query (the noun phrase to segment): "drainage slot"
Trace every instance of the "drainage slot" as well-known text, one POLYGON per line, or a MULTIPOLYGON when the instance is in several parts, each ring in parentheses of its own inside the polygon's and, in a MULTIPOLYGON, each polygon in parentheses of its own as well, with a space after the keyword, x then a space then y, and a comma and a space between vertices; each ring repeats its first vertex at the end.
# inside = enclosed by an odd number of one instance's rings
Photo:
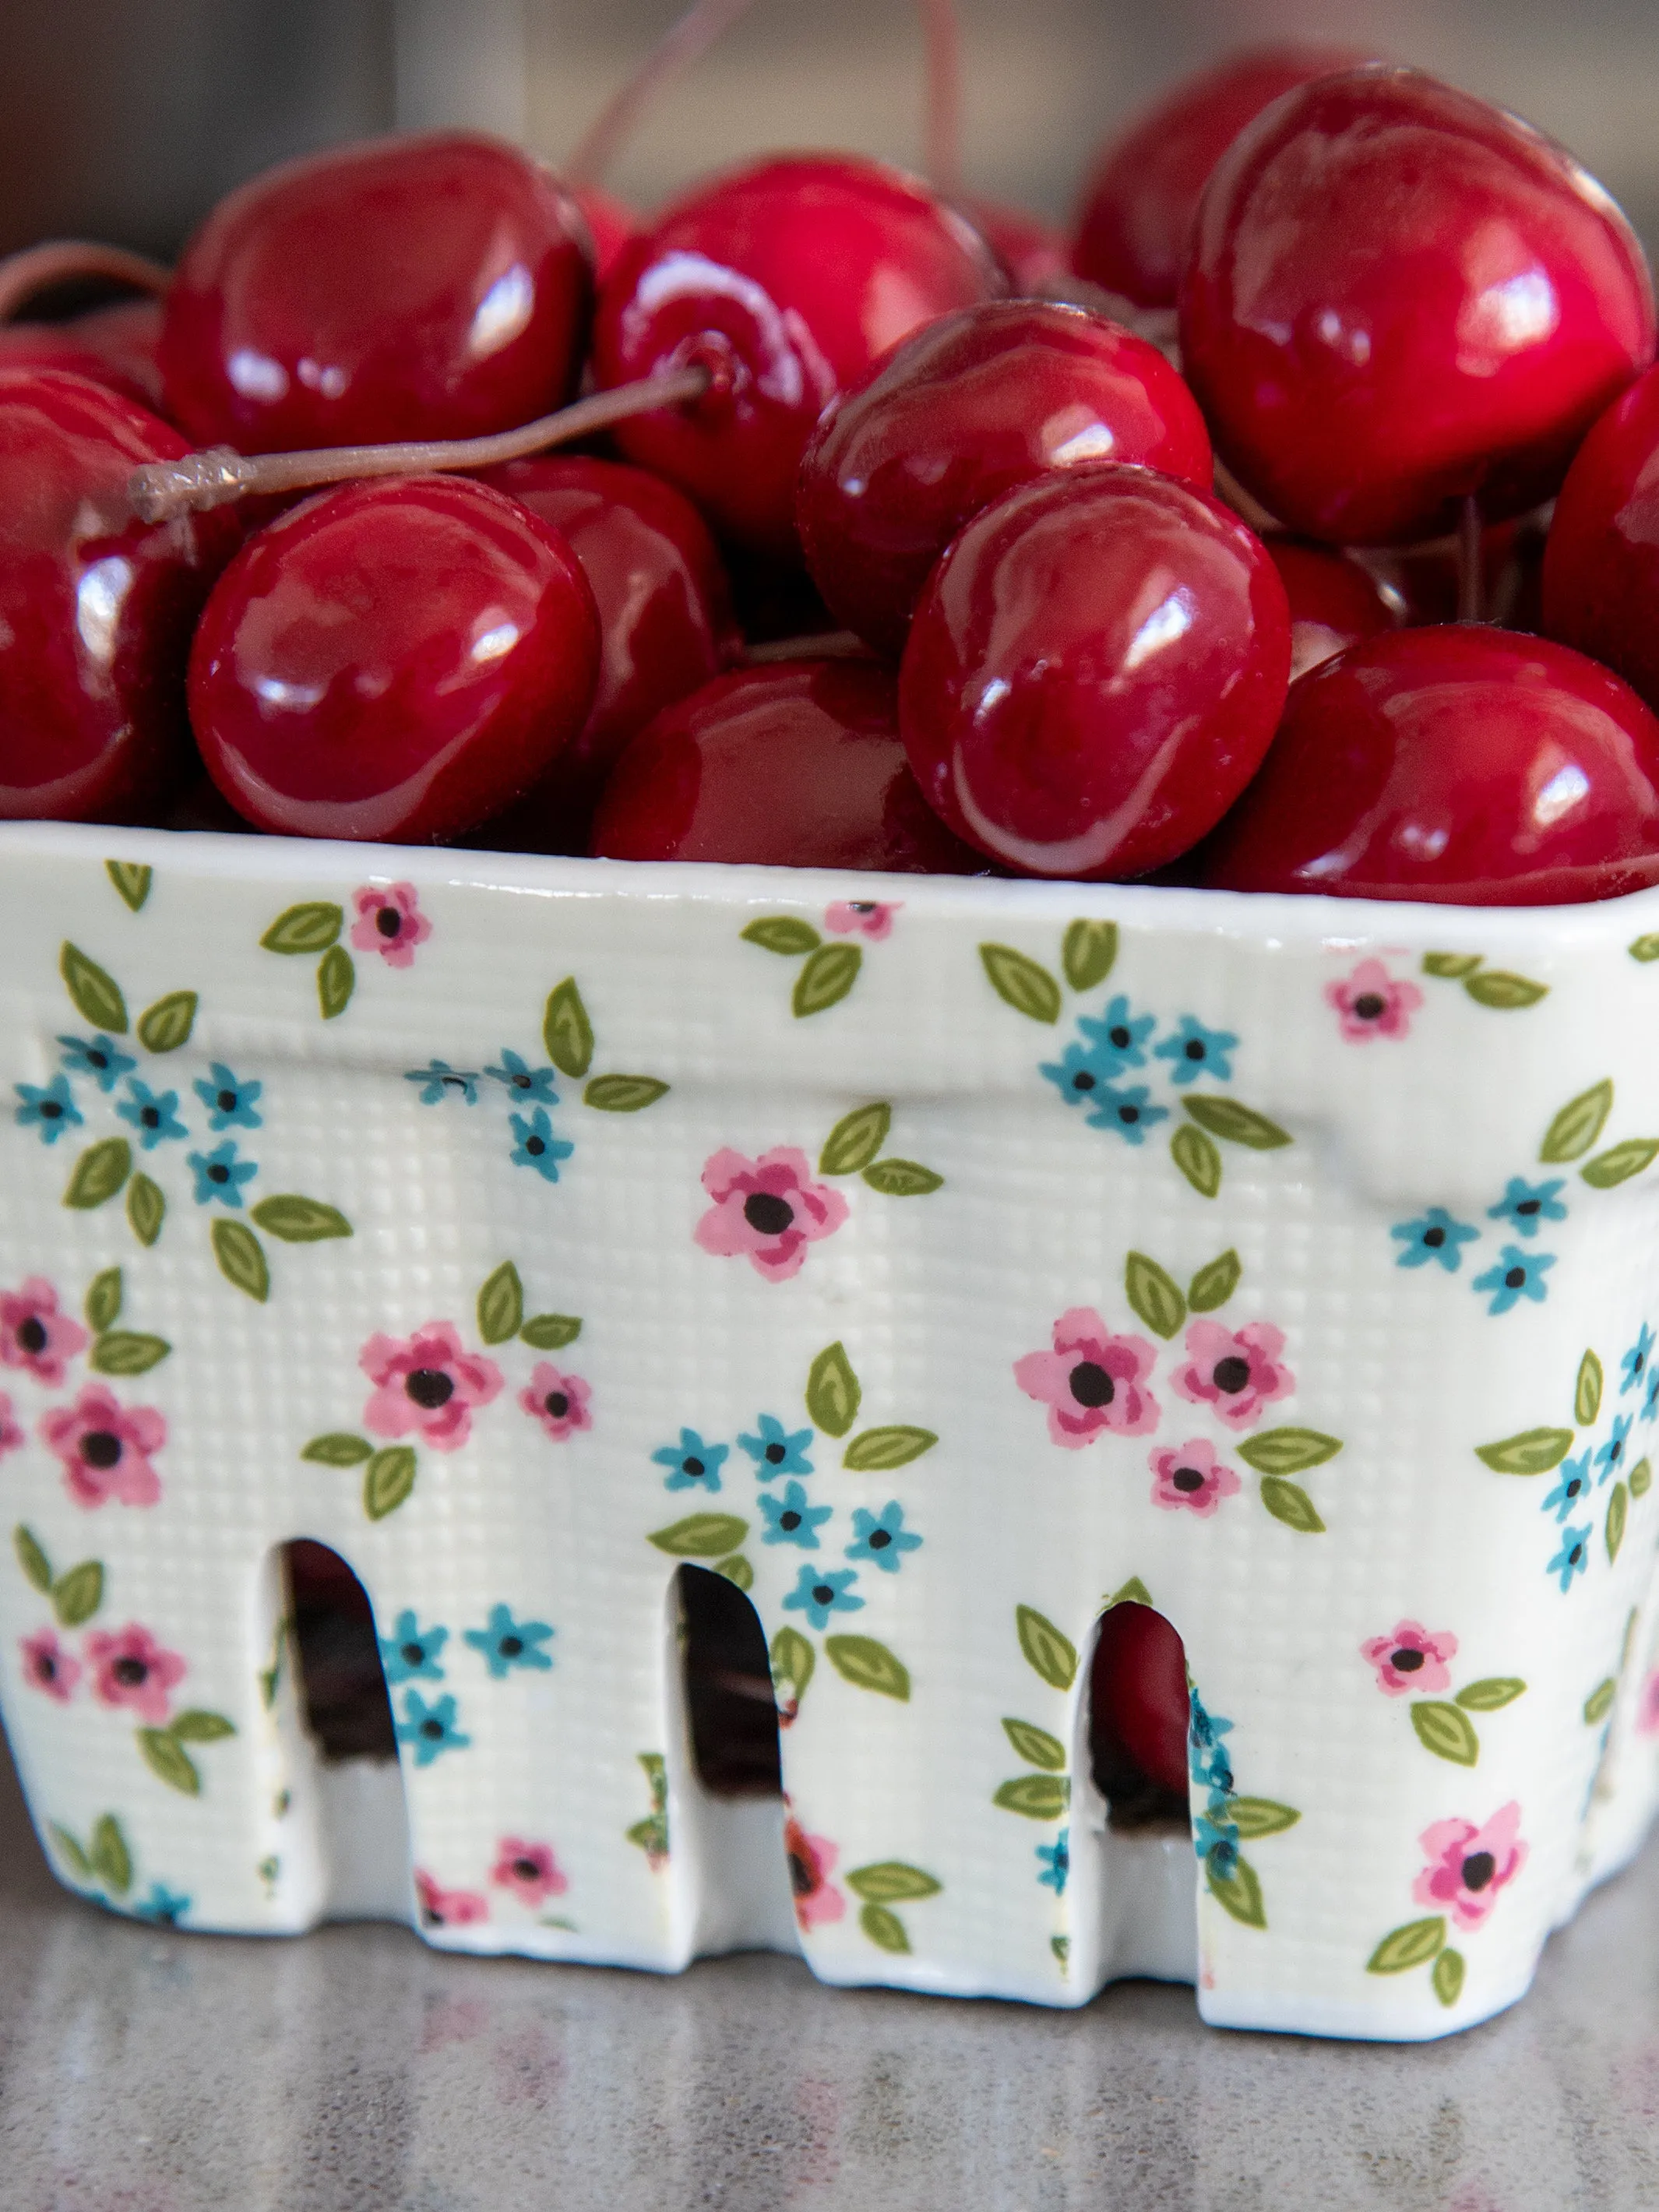
POLYGON ((705 1790, 720 1796, 777 1796, 782 1794, 778 1721, 764 1633, 752 1603, 738 1586, 720 1574, 687 1565, 678 1576, 687 1708, 694 1768, 705 1790))
POLYGON ((323 1760, 331 1764, 357 1759, 391 1759, 396 1757, 394 1727, 369 1598, 348 1563, 330 1548, 308 1539, 286 1544, 283 1553, 301 1711, 323 1760))
POLYGON ((1187 1831, 1190 1820, 1188 1778, 1188 1697, 1184 1650, 1177 1632, 1161 1614, 1148 1607, 1127 1602, 1112 1607, 1101 1620, 1091 1665, 1090 1744, 1092 1778, 1109 1805, 1109 1826, 1121 1832, 1173 1826, 1187 1831))

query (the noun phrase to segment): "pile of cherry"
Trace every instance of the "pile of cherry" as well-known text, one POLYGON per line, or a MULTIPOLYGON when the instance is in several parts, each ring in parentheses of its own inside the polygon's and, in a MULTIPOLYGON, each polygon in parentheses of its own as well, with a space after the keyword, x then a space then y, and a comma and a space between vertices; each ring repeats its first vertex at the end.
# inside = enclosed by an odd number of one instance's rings
POLYGON ((1127 880, 1511 904, 1602 898, 1659 880, 1659 397, 1653 288, 1642 249, 1615 205, 1562 149, 1511 117, 1416 71, 1306 52, 1247 57, 1181 87, 1103 155, 1071 242, 1018 211, 959 202, 855 156, 776 157, 703 182, 647 224, 503 144, 461 133, 375 143, 287 164, 230 194, 166 273, 109 251, 39 248, 0 265, 0 814, 601 855, 1127 880), (156 294, 58 322, 8 320, 67 276, 103 271, 156 294))

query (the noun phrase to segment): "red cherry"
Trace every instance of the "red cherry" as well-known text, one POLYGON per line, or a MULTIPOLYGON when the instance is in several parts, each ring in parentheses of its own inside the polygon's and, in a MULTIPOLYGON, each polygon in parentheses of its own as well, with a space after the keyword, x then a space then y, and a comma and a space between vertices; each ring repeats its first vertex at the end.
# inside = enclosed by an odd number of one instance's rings
POLYGON ((1086 189, 1072 259, 1077 273, 1142 307, 1173 307, 1193 217, 1205 184, 1219 158, 1241 130, 1282 94, 1313 79, 1350 68, 1367 58, 1351 50, 1290 46, 1246 50, 1208 70, 1185 77, 1152 105, 1140 112, 1102 149, 1086 189))
POLYGON ((150 413, 155 403, 146 384, 84 336, 77 321, 52 323, 27 321, 0 325, 0 370, 51 369, 70 373, 98 383, 150 413))
POLYGON ((457 133, 381 140, 291 161, 254 179, 222 201, 185 247, 167 303, 161 351, 169 414, 203 445, 225 441, 246 453, 481 434, 516 425, 556 408, 572 390, 591 285, 583 222, 556 180, 519 149, 487 138, 457 133))
POLYGON ((100 358, 113 370, 130 378, 143 391, 152 410, 160 410, 165 399, 158 355, 164 310, 159 299, 125 300, 82 313, 64 326, 65 332, 100 358))
POLYGON ((826 412, 804 457, 796 512, 810 570, 833 612, 878 649, 896 657, 902 649, 912 610, 939 555, 970 517, 1018 484, 1052 471, 1109 459, 1145 464, 1207 490, 1213 473, 1209 439, 1196 404, 1180 376, 1156 348, 1103 318, 1074 307, 1025 300, 985 303, 939 318, 903 342, 826 412))
POLYGON ((1516 515, 1551 494, 1595 416, 1653 358, 1654 294, 1639 243, 1611 200, 1561 149, 1512 117, 1413 70, 1377 67, 1328 78, 1286 95, 1233 142, 1203 194, 1181 300, 1182 361, 1224 459, 1251 493, 1291 528, 1334 543, 1386 544, 1436 536, 1455 526, 1461 501, 1474 494, 1488 520, 1516 515))
POLYGON ((575 555, 544 522, 499 493, 460 477, 428 477, 352 485, 305 502, 252 538, 220 580, 203 615, 189 668, 190 714, 206 766, 221 791, 256 826, 295 835, 414 842, 446 837, 470 828, 529 788, 586 717, 599 669, 599 625, 592 593, 575 555))
POLYGON ((148 527, 133 520, 125 498, 126 481, 136 465, 179 458, 188 447, 170 427, 104 385, 59 371, 0 371, 0 818, 119 820, 154 807, 190 758, 184 679, 192 629, 214 578, 240 542, 237 521, 223 512, 148 527))
POLYGON ((1263 546, 1236 516, 1208 495, 1145 469, 1094 465, 1018 488, 971 521, 942 558, 918 607, 901 670, 901 726, 917 781, 951 829, 997 859, 1032 874, 1121 879, 1154 869, 1195 844, 1242 790, 1267 749, 1285 696, 1291 643, 1285 591, 1263 546))
POLYGON ((979 234, 903 174, 854 156, 800 156, 768 161, 717 179, 683 199, 623 251, 600 297, 594 332, 593 370, 602 389, 694 362, 714 372, 715 386, 696 405, 634 419, 614 433, 626 456, 666 476, 692 496, 720 530, 763 551, 799 558, 793 518, 795 482, 803 450, 823 407, 890 347, 934 316, 997 294, 1001 275, 979 234))
POLYGON ((1292 690, 1278 735, 1255 781, 1198 857, 1197 879, 1213 887, 1492 905, 1551 904, 1608 897, 1659 881, 1659 721, 1620 678, 1568 647, 1474 624, 1405 630, 1358 645, 1304 678, 1292 690))
POLYGON ((917 791, 898 735, 894 677, 877 664, 856 659, 818 659, 773 665, 724 676, 662 714, 622 756, 598 807, 590 849, 597 856, 631 860, 675 860, 908 872, 983 873, 983 863, 947 834, 917 791))
POLYGON ((1291 626, 1291 682, 1351 645, 1398 627, 1403 612, 1397 592, 1389 592, 1364 566, 1332 549, 1271 536, 1263 541, 1285 589, 1291 626))
POLYGON ((971 197, 955 202, 990 246, 1006 274, 1012 293, 1023 296, 1044 296, 1050 286, 1064 283, 1073 272, 1066 239, 1056 227, 1024 207, 971 197))
POLYGON ((1659 370, 1650 370, 1596 422, 1568 472, 1548 530, 1543 574, 1543 623, 1547 634, 1607 663, 1632 684, 1650 707, 1659 703, 1659 370))
POLYGON ((593 244, 596 282, 603 284, 623 248, 644 227, 643 220, 633 209, 595 185, 588 184, 570 186, 570 195, 587 223, 593 244))
POLYGON ((1183 1644, 1176 1631, 1162 1615, 1147 1607, 1126 1601, 1110 1608, 1101 1621, 1091 1673, 1091 1717, 1096 1765, 1109 1783, 1127 1765, 1163 1790, 1183 1799, 1188 1796, 1189 1703, 1183 1644))

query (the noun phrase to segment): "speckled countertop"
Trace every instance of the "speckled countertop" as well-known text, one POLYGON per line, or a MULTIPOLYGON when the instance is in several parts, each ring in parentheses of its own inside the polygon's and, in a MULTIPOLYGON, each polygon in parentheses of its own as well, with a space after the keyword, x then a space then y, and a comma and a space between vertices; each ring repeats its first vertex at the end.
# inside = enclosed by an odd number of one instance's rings
POLYGON ((1084 2212, 1162 2207, 1233 2212, 1612 2212, 1659 2205, 1659 1849, 1596 1898, 1550 1948, 1532 1997, 1498 2021, 1435 2046, 1347 2046, 1204 2030, 1185 1989, 1121 1984, 1080 2014, 819 1989, 799 1963, 762 1955, 703 1963, 681 1978, 438 1956, 401 1929, 354 1925, 287 1942, 161 1934, 111 1918, 59 1891, 46 1873, 0 1753, 0 2202, 9 2212, 614 2212, 807 2206, 817 2212, 1084 2212))

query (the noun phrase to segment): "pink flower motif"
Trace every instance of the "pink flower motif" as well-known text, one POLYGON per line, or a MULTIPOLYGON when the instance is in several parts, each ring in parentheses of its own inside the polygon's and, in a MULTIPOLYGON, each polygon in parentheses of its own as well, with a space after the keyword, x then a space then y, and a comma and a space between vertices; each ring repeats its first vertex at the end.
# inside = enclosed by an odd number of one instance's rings
POLYGON ((26 1440, 23 1430, 12 1418, 13 1409, 12 1401, 7 1394, 0 1391, 0 1456, 3 1456, 6 1452, 21 1448, 26 1440))
POLYGON ((1634 1725, 1637 1733, 1644 1735, 1659 1735, 1659 1668, 1650 1674, 1641 1690, 1634 1725))
POLYGON ((80 1662, 63 1646, 54 1629, 45 1628, 30 1637, 20 1639, 25 1678, 33 1686, 60 1703, 68 1703, 82 1671, 80 1662))
POLYGON ((529 1385, 519 1394, 518 1402, 523 1410, 540 1423, 550 1440, 564 1441, 577 1431, 592 1429, 590 1386, 580 1377, 561 1372, 550 1362, 541 1361, 533 1368, 529 1385))
POLYGON ((796 1917, 802 1929, 841 1920, 846 1911, 846 1897, 828 1881, 839 1856, 839 1847, 825 1838, 808 1835, 793 1816, 786 1820, 785 1844, 796 1917))
POLYGON ((497 1860, 490 1878, 493 1883, 513 1892, 526 1907, 538 1910, 550 1897, 564 1894, 568 1887, 568 1879, 559 1867, 551 1845, 507 1836, 499 1841, 497 1860))
POLYGON ((431 935, 433 924, 419 909, 417 889, 411 884, 404 882, 380 888, 367 886, 356 890, 352 900, 358 917, 350 932, 350 942, 359 951, 378 951, 388 966, 405 969, 412 964, 416 948, 431 935))
POLYGON ((188 1670, 185 1658, 161 1647, 149 1631, 134 1622, 116 1632, 89 1632, 84 1639, 83 1656, 92 1674, 94 1695, 105 1705, 133 1711, 149 1726, 162 1726, 169 1717, 171 1692, 188 1670))
POLYGON ((1151 1432, 1157 1425, 1159 1407, 1146 1385, 1157 1358, 1154 1348, 1139 1336, 1111 1334, 1098 1313, 1090 1309, 1071 1309, 1053 1324, 1053 1352, 1027 1354, 1014 1364, 1015 1380, 1028 1396, 1048 1405, 1048 1426, 1051 1441, 1071 1449, 1081 1449, 1104 1431, 1130 1436, 1151 1432))
POLYGON ((1499 1892, 1518 1874, 1528 1856, 1528 1845, 1517 1837, 1522 1808, 1513 1801, 1501 1808, 1481 1828, 1465 1820, 1454 1819, 1435 1823, 1424 1832, 1419 1841, 1430 1863, 1413 1882, 1413 1897, 1417 1903, 1449 1908, 1457 1925, 1466 1929, 1479 1928, 1491 1914, 1499 1892))
POLYGON ((377 1387, 365 1407, 364 1424, 374 1435, 395 1438, 415 1431, 435 1450, 454 1450, 468 1441, 473 1411, 490 1402, 504 1386, 501 1370, 488 1358, 465 1352, 457 1328, 447 1322, 433 1321, 404 1341, 378 1334, 371 1338, 360 1353, 360 1365, 377 1387))
POLYGON ((825 913, 824 926, 831 933, 842 935, 857 933, 872 941, 882 941, 890 934, 894 915, 900 910, 902 902, 883 902, 865 901, 832 902, 825 913))
POLYGON ((1455 1656, 1459 1646, 1456 1636, 1449 1632, 1429 1632, 1414 1621, 1401 1620, 1389 1634, 1372 1639, 1360 1646, 1361 1656, 1377 1670, 1377 1687, 1386 1694, 1395 1696, 1424 1691, 1437 1692, 1448 1688, 1450 1679, 1446 1662, 1455 1656))
POLYGON ((1167 1510, 1188 1510, 1203 1517, 1212 1517, 1222 1500, 1240 1492, 1241 1481, 1236 1472, 1218 1459, 1211 1444, 1196 1438, 1179 1447, 1153 1450, 1149 1462, 1155 1477, 1151 1493, 1153 1504, 1167 1510))
POLYGON ((431 1928, 461 1926, 489 1919, 489 1900, 476 1893, 443 1889, 430 1875, 416 1868, 414 1876, 422 1925, 431 1928))
POLYGON ((1285 1343, 1284 1332, 1267 1322, 1249 1323, 1234 1333, 1215 1321, 1200 1320, 1189 1325, 1185 1341, 1188 1361, 1171 1377, 1176 1392, 1192 1403, 1208 1405, 1231 1427, 1240 1430, 1255 1423, 1266 1404, 1288 1395, 1295 1388, 1292 1374, 1278 1362, 1285 1343))
POLYGON ((1325 999, 1339 1015, 1342 1036, 1349 1042, 1364 1042, 1377 1035, 1401 1039, 1408 1034, 1411 1017, 1423 1003, 1423 993, 1414 983, 1393 978, 1382 961, 1374 957, 1363 960, 1348 978, 1325 986, 1325 999))
POLYGON ((23 1368, 44 1383, 55 1388, 64 1382, 68 1360, 80 1352, 88 1342, 88 1332, 75 1319, 59 1311, 56 1288, 44 1278, 30 1277, 14 1292, 0 1292, 0 1364, 23 1368))
POLYGON ((143 1407, 124 1407, 104 1384, 86 1385, 72 1407, 57 1408, 42 1416, 37 1427, 41 1439, 62 1462, 67 1489, 76 1504, 90 1510, 114 1498, 127 1506, 150 1506, 160 1500, 162 1486, 149 1456, 167 1442, 167 1423, 160 1410, 143 1407))
POLYGON ((729 1148, 711 1155, 702 1173, 702 1188, 715 1202, 696 1225, 694 1239, 703 1250, 718 1256, 745 1256, 765 1279, 780 1282, 796 1274, 804 1263, 807 1244, 830 1236, 846 1221, 849 1211, 844 1197, 828 1185, 813 1182, 807 1157, 796 1147, 778 1147, 752 1160, 729 1148))

